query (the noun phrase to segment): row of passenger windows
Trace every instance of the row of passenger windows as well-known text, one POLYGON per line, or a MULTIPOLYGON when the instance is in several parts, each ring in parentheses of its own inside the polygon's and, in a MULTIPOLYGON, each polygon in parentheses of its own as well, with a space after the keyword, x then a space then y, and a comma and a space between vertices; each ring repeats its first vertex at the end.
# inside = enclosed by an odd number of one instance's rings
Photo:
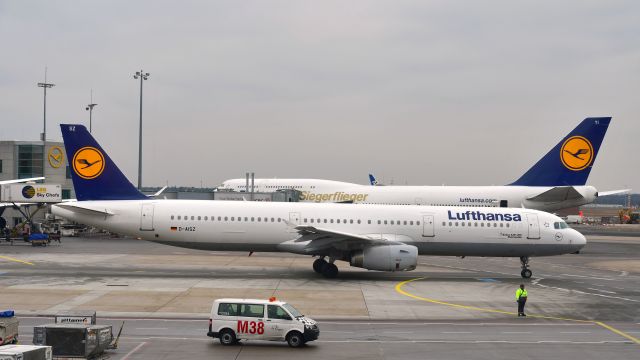
MULTIPOLYGON (((499 207, 497 206, 478 205, 458 204, 424 204, 424 206, 440 206, 461 207, 499 207)), ((358 204, 364 204, 385 205, 421 205, 423 204, 409 203, 384 203, 374 202, 376 203, 368 202, 358 202, 358 204)))
MULTIPOLYGON (((455 221, 457 222, 442 222, 442 226, 457 227, 459 226, 464 227, 485 227, 485 223, 483 222, 459 222, 455 221)), ((492 223, 486 223, 486 227, 505 227, 509 228, 511 224, 507 223, 499 223, 496 222, 492 223)))
MULTIPOLYGON (((258 222, 282 222, 282 218, 266 217, 252 217, 218 216, 217 221, 258 222)), ((365 221, 358 219, 343 219, 309 218, 303 218, 301 222, 310 224, 321 223, 325 224, 329 223, 331 224, 335 223, 340 224, 361 224, 365 221)), ((406 220, 366 220, 367 224, 377 223, 379 225, 400 225, 421 226, 421 221, 406 220)), ((171 220, 198 221, 216 221, 216 217, 214 216, 191 216, 171 215, 171 220)))
MULTIPOLYGON (((267 189, 302 189, 306 187, 302 186, 276 186, 254 185, 254 189, 264 188, 267 189)), ((239 185, 238 188, 243 189, 247 189, 246 185, 239 185)), ((307 188, 314 189, 315 189, 315 186, 307 186, 307 188)), ((251 186, 249 186, 250 190, 251 186)))

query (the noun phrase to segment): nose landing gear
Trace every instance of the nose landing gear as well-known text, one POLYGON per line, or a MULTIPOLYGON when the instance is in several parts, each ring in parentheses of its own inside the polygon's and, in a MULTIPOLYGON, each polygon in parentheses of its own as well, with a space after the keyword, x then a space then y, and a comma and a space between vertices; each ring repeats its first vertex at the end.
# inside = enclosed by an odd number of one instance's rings
POLYGON ((521 274, 522 278, 528 279, 532 277, 532 272, 529 268, 529 257, 527 256, 523 256, 519 258, 522 266, 522 269, 521 274))

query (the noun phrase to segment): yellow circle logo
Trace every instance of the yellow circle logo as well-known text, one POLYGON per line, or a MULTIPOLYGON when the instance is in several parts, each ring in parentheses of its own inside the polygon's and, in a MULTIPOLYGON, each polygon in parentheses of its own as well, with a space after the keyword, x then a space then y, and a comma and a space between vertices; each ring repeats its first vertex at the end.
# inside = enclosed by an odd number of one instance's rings
POLYGON ((59 168, 63 163, 64 157, 63 152, 61 148, 57 146, 52 146, 49 151, 48 154, 48 161, 51 167, 55 168, 59 168))
POLYGON ((103 172, 105 165, 103 154, 97 149, 93 147, 83 147, 74 153, 73 162, 73 168, 75 173, 83 179, 93 179, 99 176, 103 172))
POLYGON ((593 158, 593 147, 589 140, 581 136, 573 136, 565 141, 562 146, 560 152, 561 160, 564 166, 573 171, 579 171, 585 169, 590 165, 593 158))

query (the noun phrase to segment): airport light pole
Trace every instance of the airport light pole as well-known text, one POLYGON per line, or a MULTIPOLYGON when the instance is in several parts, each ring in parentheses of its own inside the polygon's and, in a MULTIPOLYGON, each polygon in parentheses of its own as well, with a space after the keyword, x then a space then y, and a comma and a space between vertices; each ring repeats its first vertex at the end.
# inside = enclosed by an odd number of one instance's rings
POLYGON ((139 122, 139 149, 138 184, 138 188, 140 191, 142 182, 141 183, 142 173, 142 117, 143 83, 144 80, 148 80, 150 73, 145 73, 141 70, 133 75, 134 79, 140 79, 140 99, 139 122))
POLYGON ((87 105, 86 110, 89 111, 90 117, 89 121, 90 120, 89 124, 90 126, 89 131, 91 134, 92 130, 92 111, 94 107, 98 105, 98 104, 93 103, 92 96, 92 89, 91 91, 91 95, 90 100, 91 98, 90 104, 87 105))
POLYGON ((45 174, 46 152, 46 103, 47 89, 56 86, 52 83, 47 83, 47 69, 45 66, 45 81, 42 83, 37 83, 37 87, 42 87, 44 91, 44 100, 43 123, 43 128, 42 139, 43 143, 42 170, 42 175, 44 178, 45 174))

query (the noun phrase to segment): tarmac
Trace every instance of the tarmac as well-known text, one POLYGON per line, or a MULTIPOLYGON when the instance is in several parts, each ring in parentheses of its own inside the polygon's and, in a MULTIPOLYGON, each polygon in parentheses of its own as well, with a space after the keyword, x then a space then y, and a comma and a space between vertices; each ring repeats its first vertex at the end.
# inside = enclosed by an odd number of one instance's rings
POLYGON ((111 359, 212 358, 279 358, 299 352, 309 358, 421 359, 425 358, 454 359, 538 358, 623 359, 636 358, 640 345, 640 238, 593 235, 580 254, 531 259, 532 279, 520 279, 520 261, 509 258, 456 258, 420 256, 418 268, 413 272, 385 273, 352 268, 345 263, 339 264, 341 275, 336 279, 325 279, 311 270, 312 258, 288 254, 260 254, 209 252, 177 248, 126 238, 63 238, 62 243, 44 247, 33 247, 17 242, 12 246, 0 242, 0 308, 14 308, 21 320, 20 336, 23 343, 29 343, 33 325, 51 322, 50 316, 62 311, 97 310, 99 323, 125 324, 120 348, 108 354, 111 359), (290 302, 307 315, 320 321, 321 338, 302 349, 290 349, 283 343, 248 341, 239 346, 225 347, 205 336, 211 303, 214 299, 224 297, 267 298, 271 296, 290 302), (521 282, 529 288, 528 318, 516 318, 515 290, 521 282))

